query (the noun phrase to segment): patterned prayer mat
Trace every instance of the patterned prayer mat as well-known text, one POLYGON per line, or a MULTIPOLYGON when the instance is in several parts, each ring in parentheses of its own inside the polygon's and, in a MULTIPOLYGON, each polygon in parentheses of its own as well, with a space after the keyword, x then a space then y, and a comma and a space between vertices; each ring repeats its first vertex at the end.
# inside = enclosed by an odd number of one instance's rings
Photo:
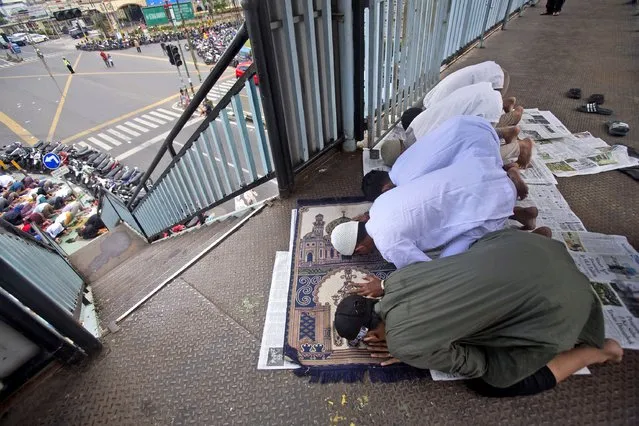
POLYGON ((331 245, 331 233, 336 226, 367 211, 371 204, 360 199, 314 200, 299 201, 293 243, 292 265, 285 340, 285 355, 304 368, 296 370, 297 375, 311 375, 311 380, 324 382, 361 380, 367 370, 372 381, 391 381, 423 375, 404 365, 395 365, 379 368, 379 360, 371 357, 363 344, 358 347, 350 347, 347 341, 338 336, 333 326, 335 309, 342 299, 347 296, 352 284, 372 273, 383 280, 396 268, 385 261, 377 251, 368 255, 341 256, 331 245))

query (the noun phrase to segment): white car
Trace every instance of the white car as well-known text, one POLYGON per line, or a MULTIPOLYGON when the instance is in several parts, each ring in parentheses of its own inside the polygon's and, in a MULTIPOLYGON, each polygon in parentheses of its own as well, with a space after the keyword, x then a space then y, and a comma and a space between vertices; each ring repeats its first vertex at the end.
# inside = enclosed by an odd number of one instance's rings
POLYGON ((26 38, 32 43, 40 43, 49 40, 49 37, 45 35, 33 33, 29 33, 26 38))

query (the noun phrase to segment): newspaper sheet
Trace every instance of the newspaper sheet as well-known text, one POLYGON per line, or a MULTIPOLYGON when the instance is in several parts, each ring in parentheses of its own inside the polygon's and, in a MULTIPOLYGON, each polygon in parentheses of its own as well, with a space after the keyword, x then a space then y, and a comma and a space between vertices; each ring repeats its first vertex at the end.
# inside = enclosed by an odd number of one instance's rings
POLYGON ((554 234, 553 238, 558 239, 566 245, 577 266, 590 280, 595 291, 602 303, 605 321, 606 337, 614 338, 626 349, 639 349, 639 255, 623 236, 609 235, 585 232, 564 232, 554 234))
POLYGON ((530 166, 526 169, 521 171, 521 175, 524 181, 529 185, 546 185, 557 184, 557 180, 555 178, 552 173, 544 163, 544 162, 539 159, 533 157, 530 166))
POLYGON ((519 126, 521 130, 519 135, 519 139, 530 138, 536 141, 537 140, 559 138, 565 136, 569 136, 571 133, 551 111, 540 111, 537 109, 526 109, 523 114, 519 126))
POLYGON ((587 131, 579 134, 553 139, 544 139, 536 141, 535 149, 537 158, 542 160, 555 176, 562 177, 600 173, 606 171, 633 166, 639 164, 639 160, 628 155, 627 147, 620 145, 611 146, 601 139, 593 137, 587 131))
MULTIPOLYGON (((467 378, 463 376, 456 374, 447 373, 435 370, 429 370, 432 378, 435 381, 445 381, 464 380, 467 378)), ((589 375, 591 374, 590 370, 586 367, 585 367, 572 374, 577 375, 589 375)))
POLYGON ((280 251, 276 252, 268 303, 258 363, 258 369, 294 369, 300 366, 285 359, 283 351, 285 334, 291 267, 291 253, 294 237, 294 231, 297 218, 297 212, 294 208, 291 212, 291 223, 289 251, 280 251))

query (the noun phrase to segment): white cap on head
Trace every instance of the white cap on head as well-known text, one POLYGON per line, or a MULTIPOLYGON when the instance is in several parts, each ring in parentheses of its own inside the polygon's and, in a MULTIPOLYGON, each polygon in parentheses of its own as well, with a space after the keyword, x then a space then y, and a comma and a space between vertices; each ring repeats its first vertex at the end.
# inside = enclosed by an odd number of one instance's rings
POLYGON ((358 221, 349 221, 341 224, 335 227, 331 234, 331 242, 334 248, 342 255, 349 256, 353 255, 357 242, 358 227, 359 223, 358 221))
POLYGON ((396 161, 398 157, 402 154, 402 142, 398 139, 387 139, 380 143, 377 147, 380 151, 380 156, 386 166, 392 167, 396 161))

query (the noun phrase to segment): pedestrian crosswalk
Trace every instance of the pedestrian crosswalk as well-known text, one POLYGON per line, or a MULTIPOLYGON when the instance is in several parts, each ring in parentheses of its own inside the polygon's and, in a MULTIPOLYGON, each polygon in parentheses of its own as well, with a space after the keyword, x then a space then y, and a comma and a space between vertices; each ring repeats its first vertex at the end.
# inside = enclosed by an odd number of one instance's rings
MULTIPOLYGON (((26 54, 21 54, 15 55, 23 59, 19 62, 14 62, 10 61, 0 58, 0 68, 6 68, 14 66, 18 64, 34 62, 40 59, 34 54, 29 53, 30 56, 26 56, 26 54)), ((44 54, 44 58, 52 58, 60 56, 67 54, 64 52, 56 52, 52 53, 48 53, 44 54)))
POLYGON ((222 98, 237 81, 234 79, 229 79, 220 82, 214 86, 211 90, 206 97, 212 101, 216 101, 222 98))
POLYGON ((182 115, 178 112, 163 108, 157 108, 123 123, 102 130, 100 133, 94 134, 84 140, 76 142, 79 146, 87 146, 105 151, 109 151, 116 147, 131 143, 136 138, 160 126, 171 122, 182 115))

